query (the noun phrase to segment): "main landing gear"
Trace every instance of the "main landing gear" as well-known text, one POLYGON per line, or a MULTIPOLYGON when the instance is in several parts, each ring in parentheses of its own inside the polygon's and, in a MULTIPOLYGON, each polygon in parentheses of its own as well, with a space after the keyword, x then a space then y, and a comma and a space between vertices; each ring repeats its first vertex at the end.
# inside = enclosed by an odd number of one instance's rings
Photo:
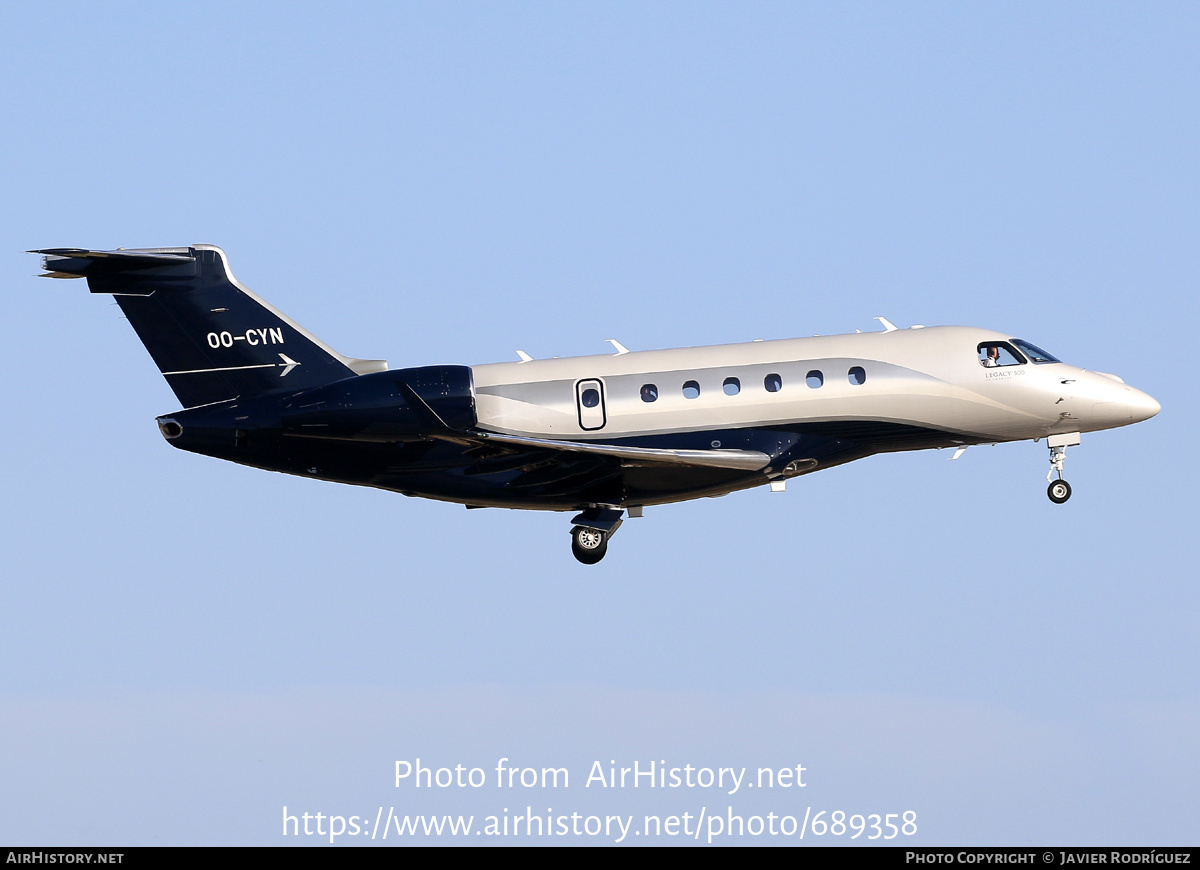
POLYGON ((598 563, 606 553, 608 536, 602 531, 582 526, 573 526, 572 531, 572 552, 575 558, 580 562, 587 565, 598 563))
POLYGON ((623 512, 620 508, 604 507, 592 507, 572 518, 572 553, 579 562, 590 565, 598 563, 606 554, 608 541, 615 533, 623 521, 623 512))
POLYGON ((1050 436, 1047 440, 1050 451, 1050 460, 1051 468, 1047 475, 1048 486, 1047 493, 1050 500, 1056 504, 1063 504, 1070 498, 1072 491, 1070 484, 1063 479, 1063 470, 1067 446, 1077 446, 1080 442, 1079 432, 1070 434, 1050 436), (1056 472, 1059 479, 1053 479, 1056 472))

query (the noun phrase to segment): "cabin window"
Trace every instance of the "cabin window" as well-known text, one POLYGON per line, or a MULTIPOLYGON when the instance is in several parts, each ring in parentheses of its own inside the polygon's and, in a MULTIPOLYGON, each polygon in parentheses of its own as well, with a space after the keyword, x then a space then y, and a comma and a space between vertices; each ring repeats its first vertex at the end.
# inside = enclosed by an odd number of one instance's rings
POLYGON ((682 388, 684 397, 688 399, 694 399, 699 397, 700 393, 700 388, 699 383, 693 380, 685 383, 682 388))
POLYGON ((1026 360, 1010 345, 1006 342, 984 342, 979 344, 977 350, 979 364, 985 367, 999 367, 1025 364, 1026 360))
POLYGON ((1029 342, 1017 339, 1013 339, 1013 344, 1027 355, 1035 364, 1046 363, 1057 363, 1061 361, 1029 342))
POLYGON ((823 375, 821 371, 817 370, 813 370, 808 372, 806 379, 807 386, 813 389, 820 388, 823 384, 823 375))
POLYGON ((731 396, 737 395, 740 391, 740 382, 738 378, 734 377, 729 377, 724 380, 723 386, 723 390, 726 395, 731 396))
POLYGON ((767 391, 772 393, 780 391, 782 386, 782 380, 779 374, 773 373, 767 375, 764 380, 764 386, 767 391))
POLYGON ((587 431, 592 431, 602 429, 606 423, 602 382, 594 378, 579 381, 575 388, 578 419, 580 428, 587 431))
POLYGON ((864 368, 860 366, 856 366, 849 369, 848 374, 849 382, 853 385, 861 385, 865 383, 866 375, 864 368))
POLYGON ((642 401, 647 403, 651 403, 657 400, 658 396, 658 390, 656 384, 646 384, 641 387, 640 394, 642 401))

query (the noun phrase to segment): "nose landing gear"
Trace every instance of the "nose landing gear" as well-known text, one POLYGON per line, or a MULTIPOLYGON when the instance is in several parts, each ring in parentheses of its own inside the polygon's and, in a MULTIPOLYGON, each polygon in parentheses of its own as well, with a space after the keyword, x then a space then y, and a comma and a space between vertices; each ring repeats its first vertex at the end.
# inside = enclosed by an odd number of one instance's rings
POLYGON ((606 554, 608 542, 622 523, 623 510, 617 508, 601 507, 592 507, 572 518, 572 553, 579 562, 590 565, 598 563, 606 554))
POLYGON ((1072 490, 1070 484, 1063 479, 1063 469, 1065 461, 1066 447, 1080 445, 1080 436, 1078 432, 1069 434, 1050 436, 1047 440, 1050 451, 1050 460, 1051 468, 1047 475, 1048 486, 1047 493, 1050 500, 1056 504, 1063 504, 1070 498, 1072 490), (1058 480, 1053 479, 1057 471, 1058 480))
POLYGON ((1048 496, 1053 503, 1058 504, 1064 503, 1070 498, 1071 492, 1071 488, 1069 483, 1062 479, 1049 483, 1047 491, 1048 496))

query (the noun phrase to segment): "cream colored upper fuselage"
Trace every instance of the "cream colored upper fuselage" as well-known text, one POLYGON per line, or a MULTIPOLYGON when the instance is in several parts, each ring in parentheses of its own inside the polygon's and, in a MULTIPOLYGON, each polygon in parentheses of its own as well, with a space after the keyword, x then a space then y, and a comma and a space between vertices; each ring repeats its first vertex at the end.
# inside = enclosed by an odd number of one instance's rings
POLYGON ((1159 409, 1154 399, 1111 376, 1060 363, 1029 363, 989 368, 981 365, 976 350, 983 341, 1011 341, 1008 334, 967 327, 930 327, 890 331, 472 366, 479 428, 509 434, 582 441, 825 421, 874 421, 915 426, 1000 442, 1119 427, 1152 416, 1159 409), (600 412, 581 406, 580 387, 586 380, 600 383, 600 412), (728 378, 737 378, 741 389, 729 396, 723 387, 728 378), (782 385, 776 392, 767 391, 765 379, 777 375, 782 385), (653 384, 658 399, 643 402, 642 388, 653 384), (821 372, 823 383, 815 388, 808 385, 809 372, 821 372), (684 384, 698 383, 699 396, 685 398, 684 384), (854 383, 849 372, 857 366, 866 374, 862 384, 854 383))

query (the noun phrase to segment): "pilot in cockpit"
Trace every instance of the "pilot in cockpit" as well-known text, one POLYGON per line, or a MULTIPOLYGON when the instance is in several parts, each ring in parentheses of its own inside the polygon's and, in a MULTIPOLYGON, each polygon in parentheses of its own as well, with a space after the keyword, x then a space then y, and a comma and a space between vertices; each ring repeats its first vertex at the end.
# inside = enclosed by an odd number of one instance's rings
POLYGON ((980 359, 980 364, 986 367, 994 367, 999 365, 999 348, 996 346, 988 346, 986 349, 986 357, 980 359))

